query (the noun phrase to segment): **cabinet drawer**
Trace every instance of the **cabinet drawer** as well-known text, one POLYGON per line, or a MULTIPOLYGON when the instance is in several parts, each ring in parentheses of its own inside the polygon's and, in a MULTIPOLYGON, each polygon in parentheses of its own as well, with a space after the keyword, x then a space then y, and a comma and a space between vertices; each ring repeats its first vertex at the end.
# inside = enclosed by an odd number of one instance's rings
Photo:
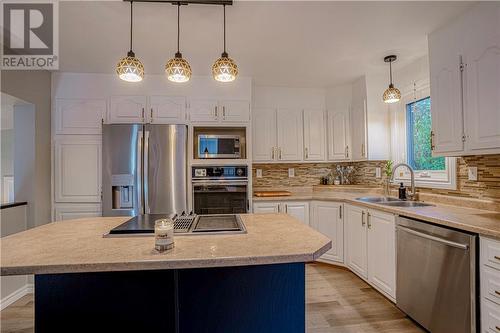
POLYGON ((491 239, 481 238, 481 265, 484 265, 500 270, 500 242, 491 239))
POLYGON ((481 292, 482 296, 500 305, 500 271, 491 268, 484 265, 481 269, 481 292))
POLYGON ((482 314, 481 331, 484 333, 500 333, 500 307, 496 304, 484 299, 483 298, 481 310, 482 314))

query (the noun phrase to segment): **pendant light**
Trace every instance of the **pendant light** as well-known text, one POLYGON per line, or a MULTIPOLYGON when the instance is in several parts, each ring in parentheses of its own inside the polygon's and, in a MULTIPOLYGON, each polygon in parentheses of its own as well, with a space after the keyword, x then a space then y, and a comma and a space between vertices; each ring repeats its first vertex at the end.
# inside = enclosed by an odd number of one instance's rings
POLYGON ((117 65, 116 72, 121 79, 128 82, 138 82, 143 80, 144 74, 144 67, 142 63, 139 59, 135 57, 135 54, 132 50, 132 42, 133 20, 133 0, 130 3, 130 49, 126 57, 122 58, 117 65))
POLYGON ((225 5, 223 5, 224 15, 224 50, 220 58, 216 60, 212 67, 212 73, 215 80, 222 82, 229 82, 234 81, 238 73, 238 68, 234 60, 228 57, 228 53, 226 51, 226 24, 225 5))
POLYGON ((192 72, 191 68, 187 60, 184 59, 179 51, 180 27, 180 1, 177 5, 177 51, 174 57, 167 62, 165 66, 165 71, 167 75, 168 80, 179 83, 186 82, 190 79, 192 72))
POLYGON ((397 59, 397 55, 389 55, 384 58, 384 62, 389 63, 390 67, 390 83, 388 89, 386 89, 383 95, 383 101, 386 103, 395 103, 400 101, 401 97, 401 93, 398 89, 394 87, 392 80, 392 62, 393 62, 397 59))

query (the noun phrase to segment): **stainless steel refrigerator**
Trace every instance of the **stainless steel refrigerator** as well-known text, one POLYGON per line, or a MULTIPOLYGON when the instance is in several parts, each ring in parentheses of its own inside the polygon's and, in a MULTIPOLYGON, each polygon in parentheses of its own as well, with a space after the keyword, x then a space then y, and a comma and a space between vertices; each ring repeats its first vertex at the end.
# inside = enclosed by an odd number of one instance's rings
POLYGON ((180 213, 187 210, 187 125, 137 124, 113 124, 103 125, 102 138, 102 186, 102 208, 103 216, 134 216, 142 214, 167 214, 180 213))

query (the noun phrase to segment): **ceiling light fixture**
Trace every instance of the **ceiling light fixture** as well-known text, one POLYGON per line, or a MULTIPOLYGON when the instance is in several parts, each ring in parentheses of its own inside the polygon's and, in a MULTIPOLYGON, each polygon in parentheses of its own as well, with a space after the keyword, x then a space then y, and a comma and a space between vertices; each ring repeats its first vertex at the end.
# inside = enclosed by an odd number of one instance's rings
POLYGON ((192 72, 191 68, 187 60, 185 60, 179 50, 180 30, 180 8, 181 4, 179 1, 177 4, 177 51, 174 57, 167 62, 165 66, 165 71, 167 75, 168 80, 179 83, 186 82, 190 79, 192 72))
POLYGON ((400 101, 401 97, 401 93, 398 89, 394 87, 392 80, 392 62, 396 61, 397 57, 396 55, 389 55, 384 58, 384 62, 389 63, 390 67, 390 83, 388 89, 386 89, 383 95, 383 101, 386 103, 395 103, 400 101))
POLYGON ((226 19, 225 10, 226 6, 224 3, 223 7, 224 13, 224 50, 220 58, 216 60, 212 67, 212 72, 214 79, 220 82, 230 82, 235 80, 238 73, 238 68, 234 60, 228 57, 228 53, 226 51, 226 19))
POLYGON ((135 54, 132 49, 132 43, 133 21, 133 0, 130 3, 130 49, 126 57, 122 58, 117 65, 116 72, 121 79, 128 82, 138 82, 143 80, 144 74, 144 67, 142 63, 139 59, 135 57, 135 54))

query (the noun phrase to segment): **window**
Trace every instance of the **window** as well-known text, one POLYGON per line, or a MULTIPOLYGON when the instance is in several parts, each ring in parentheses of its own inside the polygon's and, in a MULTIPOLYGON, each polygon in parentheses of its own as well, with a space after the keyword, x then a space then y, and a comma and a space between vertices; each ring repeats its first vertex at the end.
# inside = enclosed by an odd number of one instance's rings
POLYGON ((406 105, 407 133, 407 149, 408 163, 414 170, 423 171, 433 171, 437 170, 442 171, 446 169, 445 161, 445 157, 432 157, 432 153, 430 141, 431 131, 431 108, 430 97, 429 97, 410 103, 406 105))
MULTIPOLYGON (((433 157, 432 154, 430 138, 431 134, 432 122, 431 114, 432 110, 432 105, 428 85, 423 88, 417 90, 414 85, 411 89, 406 89, 406 95, 403 91, 403 98, 397 107, 391 110, 392 140, 393 147, 392 151, 394 163, 404 162, 410 165, 415 171, 415 179, 417 187, 424 187, 450 189, 456 189, 456 165, 455 158, 441 157, 433 157)), ((410 179, 410 175, 407 169, 403 168, 399 168, 395 174, 395 182, 403 182, 407 183, 410 179)))

